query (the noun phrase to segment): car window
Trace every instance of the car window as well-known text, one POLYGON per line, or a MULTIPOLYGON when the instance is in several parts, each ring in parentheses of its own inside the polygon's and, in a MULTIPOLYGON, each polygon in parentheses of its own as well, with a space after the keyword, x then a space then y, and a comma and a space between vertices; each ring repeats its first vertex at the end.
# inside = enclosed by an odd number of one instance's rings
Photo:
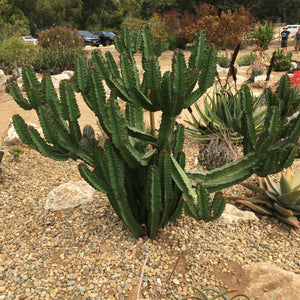
POLYGON ((79 34, 85 36, 92 36, 92 33, 91 33, 87 31, 78 31, 79 34))
POLYGON ((116 35, 112 32, 104 31, 103 34, 107 37, 111 37, 112 38, 116 35))

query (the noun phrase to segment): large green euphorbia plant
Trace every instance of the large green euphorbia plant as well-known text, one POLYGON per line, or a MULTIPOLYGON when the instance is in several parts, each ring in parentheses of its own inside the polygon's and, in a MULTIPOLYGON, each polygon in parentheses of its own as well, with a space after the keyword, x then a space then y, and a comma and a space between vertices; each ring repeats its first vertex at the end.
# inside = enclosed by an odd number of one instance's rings
POLYGON ((292 99, 284 98, 284 102, 280 101, 270 91, 266 94, 270 102, 264 130, 261 137, 256 138, 252 115, 252 100, 248 88, 244 86, 242 92, 243 130, 245 154, 243 158, 207 173, 201 172, 185 172, 185 156, 182 151, 184 139, 183 127, 176 124, 175 119, 184 109, 188 108, 204 94, 207 89, 214 83, 217 53, 215 48, 207 45, 204 32, 197 33, 193 43, 190 56, 187 63, 181 50, 174 50, 171 70, 161 74, 158 58, 163 51, 161 43, 153 41, 148 27, 144 26, 141 31, 132 36, 125 26, 120 35, 115 41, 115 46, 120 55, 117 63, 109 51, 104 55, 99 51, 93 51, 93 67, 88 68, 84 59, 78 59, 75 75, 75 85, 65 80, 60 85, 60 97, 58 97, 49 76, 45 76, 40 84, 30 66, 22 69, 24 86, 27 97, 24 97, 18 88, 12 87, 11 92, 17 103, 25 109, 33 109, 37 112, 44 135, 43 137, 32 127, 27 125, 18 114, 13 117, 14 125, 22 141, 46 156, 56 160, 80 159, 79 170, 83 178, 96 189, 107 194, 112 207, 136 238, 146 235, 153 237, 169 222, 177 218, 184 207, 186 213, 194 218, 208 221, 218 218, 224 209, 225 200, 218 191, 211 200, 208 192, 214 192, 244 180, 254 173, 265 174, 274 172, 291 164, 296 151, 293 144, 300 134, 300 129, 296 121, 287 122, 286 117, 298 105, 290 106, 292 99), (104 131, 108 137, 103 146, 100 146, 91 127, 80 128, 78 122, 80 112, 77 105, 74 91, 81 93, 86 103, 94 113, 104 131), (163 113, 157 137, 146 133, 143 117, 143 110, 163 113), (134 55, 139 49, 142 54, 142 72, 138 70, 134 55), (117 99, 126 102, 126 112, 121 112, 117 99), (109 99, 105 97, 104 81, 111 91, 109 99))

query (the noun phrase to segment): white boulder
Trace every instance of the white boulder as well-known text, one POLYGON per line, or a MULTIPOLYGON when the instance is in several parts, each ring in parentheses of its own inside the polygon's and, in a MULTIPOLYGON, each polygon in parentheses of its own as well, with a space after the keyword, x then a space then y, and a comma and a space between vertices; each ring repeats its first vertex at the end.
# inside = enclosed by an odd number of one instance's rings
POLYGON ((72 208, 92 202, 95 191, 96 190, 86 182, 81 180, 82 181, 72 181, 61 185, 55 188, 48 194, 45 205, 45 210, 60 210, 70 208, 72 208))
MULTIPOLYGON (((256 87, 260 88, 264 88, 266 84, 266 74, 262 74, 264 75, 261 75, 254 77, 254 81, 253 86, 256 87)), ((274 78, 272 74, 271 74, 268 82, 267 83, 268 87, 269 86, 274 84, 274 78)))
POLYGON ((52 82, 54 86, 54 88, 59 88, 59 85, 62 80, 70 80, 74 74, 74 72, 69 70, 67 70, 59 74, 55 75, 53 75, 51 76, 52 82))
POLYGON ((0 71, 0 85, 4 85, 6 82, 6 76, 3 70, 1 68, 0 71))
MULTIPOLYGON (((22 143, 15 129, 13 124, 12 119, 9 122, 8 126, 1 138, 2 142, 3 140, 3 145, 9 146, 12 145, 17 145, 21 143, 22 143)), ((28 126, 32 126, 41 134, 42 134, 42 130, 41 127, 40 127, 35 124, 31 123, 27 123, 28 126)))
POLYGON ((259 221, 258 217, 256 216, 254 212, 248 211, 244 211, 239 209, 233 205, 231 204, 226 204, 225 210, 224 211, 219 219, 220 221, 226 224, 231 224, 233 221, 238 222, 239 220, 244 221, 253 221, 251 222, 259 221))
POLYGON ((298 68, 298 64, 295 62, 291 62, 291 70, 296 70, 298 68))

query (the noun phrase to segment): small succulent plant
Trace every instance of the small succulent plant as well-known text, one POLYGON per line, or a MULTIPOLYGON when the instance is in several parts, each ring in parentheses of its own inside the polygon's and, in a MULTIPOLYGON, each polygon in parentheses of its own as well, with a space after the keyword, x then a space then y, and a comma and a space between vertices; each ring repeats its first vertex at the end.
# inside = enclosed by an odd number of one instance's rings
POLYGON ((24 151, 21 147, 17 146, 12 147, 9 151, 9 153, 13 155, 15 161, 18 161, 20 157, 20 155, 24 153, 24 151))
POLYGON ((238 292, 237 290, 224 292, 220 292, 216 290, 211 288, 199 289, 195 287, 191 287, 194 289, 198 292, 199 296, 189 296, 182 299, 186 300, 189 299, 208 300, 214 300, 220 298, 227 300, 230 300, 242 297, 249 300, 251 299, 247 296, 243 294, 240 294, 236 295, 229 299, 226 295, 231 294, 229 293, 234 293, 238 292), (217 294, 211 297, 207 296, 206 293, 207 291, 211 291, 215 293, 217 294))
POLYGON ((289 166, 282 174, 279 185, 277 184, 268 176, 263 178, 258 176, 259 187, 248 182, 243 182, 240 184, 256 193, 255 197, 239 199, 237 202, 244 204, 253 210, 253 211, 268 215, 273 215, 285 222, 296 227, 300 226, 299 218, 300 214, 300 169, 296 170, 293 175, 292 170, 289 166))
POLYGON ((256 60, 252 63, 251 68, 251 78, 249 79, 254 80, 254 77, 258 76, 263 74, 264 70, 263 64, 259 61, 256 60))
MULTIPOLYGON (((198 295, 196 296, 190 296, 182 298, 182 300, 192 299, 205 300, 214 300, 220 298, 224 299, 225 300, 229 300, 245 298, 246 299, 251 300, 247 295, 243 294, 236 294, 236 293, 240 291, 236 290, 228 291, 224 292, 220 292, 212 288, 206 288, 201 290, 201 289, 192 286, 191 288, 195 289, 198 293, 198 295), (207 296, 207 292, 212 292, 217 294, 211 297, 207 296), (226 295, 231 294, 231 293, 235 293, 235 294, 233 297, 229 299, 226 295)), ((276 292, 274 291, 273 295, 272 300, 275 300, 276 296, 276 292)), ((258 300, 260 299, 256 298, 254 298, 258 300)))

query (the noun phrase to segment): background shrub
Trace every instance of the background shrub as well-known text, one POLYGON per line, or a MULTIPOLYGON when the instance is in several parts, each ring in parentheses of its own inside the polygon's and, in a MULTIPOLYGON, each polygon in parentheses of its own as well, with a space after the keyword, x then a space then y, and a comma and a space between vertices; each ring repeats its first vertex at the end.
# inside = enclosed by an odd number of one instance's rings
POLYGON ((8 62, 4 60, 0 59, 0 70, 1 68, 6 75, 11 75, 13 71, 13 66, 8 62))
POLYGON ((225 68, 229 67, 230 63, 230 61, 226 56, 222 55, 220 56, 218 56, 217 61, 218 65, 221 67, 225 68))
POLYGON ((250 80, 253 81, 255 77, 263 74, 264 70, 263 64, 259 61, 258 62, 257 60, 253 62, 251 66, 251 73, 250 80))
POLYGON ((136 18, 132 17, 127 17, 122 24, 123 26, 127 26, 129 28, 134 31, 140 30, 142 26, 144 23, 145 22, 141 19, 136 18))
POLYGON ((250 66, 252 62, 256 59, 257 55, 253 53, 251 54, 246 54, 239 57, 236 62, 237 62, 237 63, 240 67, 245 66, 250 66))
POLYGON ((169 47, 168 40, 168 35, 166 29, 166 24, 158 14, 154 13, 147 23, 150 29, 151 34, 154 39, 157 40, 162 40, 162 41, 165 45, 166 49, 167 48, 169 47))
POLYGON ((27 43, 22 39, 15 36, 11 38, 0 42, 0 60, 3 64, 7 66, 8 64, 11 66, 13 65, 19 77, 20 73, 19 68, 27 64, 31 64, 35 59, 39 51, 39 47, 31 43, 27 43))
POLYGON ((39 44, 42 48, 49 49, 56 49, 62 47, 62 46, 66 48, 72 49, 83 48, 85 45, 83 39, 77 34, 77 30, 75 30, 71 31, 68 27, 56 26, 41 32, 39 35, 38 40, 39 40, 39 44))
POLYGON ((69 49, 65 47, 61 47, 54 50, 42 50, 38 55, 33 65, 35 71, 40 73, 44 73, 57 74, 62 72, 65 70, 75 70, 76 59, 79 57, 88 57, 85 51, 81 49, 69 49))
POLYGON ((169 50, 176 50, 174 49, 178 48, 178 44, 177 39, 175 34, 169 34, 167 38, 169 45, 169 50))
POLYGON ((275 53, 275 58, 273 68, 274 71, 286 71, 290 70, 291 66, 291 64, 292 52, 288 52, 286 55, 283 50, 278 48, 275 53))

